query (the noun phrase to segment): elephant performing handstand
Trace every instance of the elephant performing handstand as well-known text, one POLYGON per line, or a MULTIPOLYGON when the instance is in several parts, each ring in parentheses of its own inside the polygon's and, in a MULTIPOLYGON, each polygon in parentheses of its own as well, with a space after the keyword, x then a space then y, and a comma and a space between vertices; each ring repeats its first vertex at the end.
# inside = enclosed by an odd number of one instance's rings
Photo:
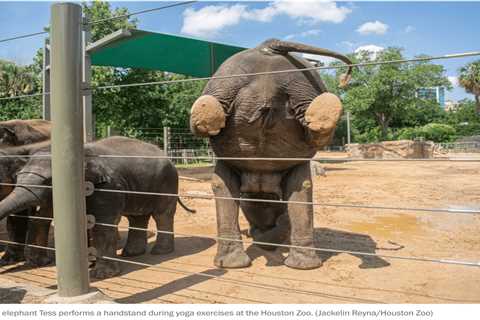
MULTIPOLYGON (((158 230, 166 232, 157 234, 156 242, 151 251, 152 254, 164 254, 174 251, 173 223, 178 199, 178 175, 175 167, 168 159, 154 158, 163 156, 163 151, 153 145, 138 140, 121 137, 113 137, 85 145, 85 180, 93 183, 95 188, 117 190, 121 192, 96 191, 86 198, 86 213, 95 216, 97 224, 92 231, 92 246, 96 248, 99 257, 104 256, 116 257, 117 229, 108 225, 116 225, 121 216, 126 216, 130 227, 147 228, 150 217, 154 218, 158 230), (120 191, 135 191, 153 193, 171 194, 173 196, 164 196, 124 193, 120 191), (100 158, 99 155, 108 155, 100 158)), ((17 186, 0 204, 0 219, 33 206, 39 206, 43 209, 38 212, 37 216, 52 217, 51 189, 31 187, 37 185, 50 185, 52 180, 50 147, 37 151, 17 175, 17 186)), ((147 240, 147 232, 142 230, 129 229, 126 243, 121 255, 128 256, 142 255, 146 250, 147 240)), ((47 246, 49 224, 29 223, 27 235, 27 244, 34 244, 40 246, 47 246)), ((99 258, 90 274, 96 278, 106 278, 116 275, 121 271, 117 262, 99 258)), ((44 264, 45 251, 26 246, 25 257, 27 261, 32 260, 34 265, 44 264)))
MULTIPOLYGON (((196 100, 192 107, 190 121, 191 130, 194 134, 210 138, 212 147, 217 157, 310 158, 331 140, 342 111, 340 98, 328 92, 317 71, 289 72, 227 78, 232 75, 310 68, 309 62, 288 52, 308 53, 336 58, 350 65, 348 57, 327 50, 296 43, 269 39, 257 47, 236 54, 223 63, 214 76, 222 79, 211 79, 206 86, 201 97, 196 100)), ((289 237, 292 246, 313 247, 313 206, 309 204, 252 202, 246 199, 284 200, 302 202, 312 202, 312 186, 310 162, 302 160, 275 161, 271 160, 220 160, 216 163, 212 186, 215 196, 222 197, 244 198, 244 201, 216 199, 218 234, 220 238, 241 239, 238 221, 239 206, 250 224, 250 234, 256 241, 281 243, 289 237)), ((214 262, 217 267, 237 268, 249 266, 252 261, 244 251, 243 244, 237 241, 220 240, 214 262)), ((284 263, 291 268, 310 269, 320 267, 321 261, 314 250, 292 247, 284 263)), ((348 83, 352 70, 350 66, 340 80, 342 87, 348 83)), ((263 246, 267 250, 275 247, 263 246)))

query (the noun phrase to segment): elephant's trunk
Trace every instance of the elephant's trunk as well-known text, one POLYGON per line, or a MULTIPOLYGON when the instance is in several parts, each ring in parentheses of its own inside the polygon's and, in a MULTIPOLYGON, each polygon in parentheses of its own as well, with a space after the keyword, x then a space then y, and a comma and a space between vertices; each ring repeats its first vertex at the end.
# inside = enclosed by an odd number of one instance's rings
MULTIPOLYGON (((276 40, 271 40, 264 43, 268 48, 275 52, 286 54, 286 53, 291 52, 307 53, 312 54, 330 57, 340 60, 346 64, 351 65, 352 61, 346 56, 336 52, 325 49, 298 43, 286 41, 276 40)), ((352 69, 350 65, 346 74, 342 75, 339 85, 343 87, 347 85, 351 77, 352 69)))
POLYGON ((25 188, 21 187, 16 187, 12 193, 0 202, 0 220, 1 220, 11 214, 17 213, 33 206, 39 205, 40 201, 38 197, 31 191, 25 188))

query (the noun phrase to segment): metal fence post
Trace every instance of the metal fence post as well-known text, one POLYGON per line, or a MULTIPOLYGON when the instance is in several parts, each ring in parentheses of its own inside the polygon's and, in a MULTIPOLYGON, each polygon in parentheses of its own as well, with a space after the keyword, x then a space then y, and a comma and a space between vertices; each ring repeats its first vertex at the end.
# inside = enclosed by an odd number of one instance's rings
POLYGON ((170 128, 168 127, 163 127, 163 148, 165 155, 168 155, 169 148, 169 144, 170 136, 169 138, 170 128))
POLYGON ((79 4, 67 3, 55 3, 51 7, 51 97, 53 126, 52 133, 52 151, 53 201, 55 228, 56 264, 57 268, 58 296, 63 297, 72 297, 88 293, 89 289, 85 202, 84 188, 83 114, 81 90, 82 78, 82 8, 79 4))
POLYGON ((348 111, 346 112, 347 126, 347 144, 351 144, 351 135, 350 118, 350 112, 348 111))
MULTIPOLYGON (((45 39, 43 55, 43 62, 42 83, 43 93, 49 93, 50 91, 50 47, 49 40, 45 39)), ((43 106, 42 111, 44 120, 51 120, 51 113, 50 94, 44 94, 42 97, 42 104, 43 106)))

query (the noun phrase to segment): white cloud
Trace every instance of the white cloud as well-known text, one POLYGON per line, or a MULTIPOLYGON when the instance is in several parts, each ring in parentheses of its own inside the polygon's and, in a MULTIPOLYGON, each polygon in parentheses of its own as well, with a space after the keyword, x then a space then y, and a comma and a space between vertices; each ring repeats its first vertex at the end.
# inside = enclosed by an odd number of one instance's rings
POLYGON ((206 6, 197 11, 191 8, 186 9, 183 14, 184 18, 183 25, 181 31, 182 33, 197 36, 214 36, 220 30, 226 27, 238 24, 244 13, 246 8, 242 5, 235 5, 231 6, 206 6))
POLYGON ((404 32, 406 33, 410 33, 414 31, 415 31, 415 27, 414 27, 410 25, 409 25, 405 27, 404 32))
POLYGON ((379 46, 371 44, 370 45, 366 45, 358 47, 358 48, 353 52, 357 54, 357 56, 361 56, 367 54, 368 54, 369 58, 369 59, 374 60, 377 58, 378 54, 384 50, 384 47, 379 46))
POLYGON ((243 20, 247 20, 261 22, 271 22, 275 16, 284 15, 299 21, 307 21, 313 23, 327 22, 336 23, 342 22, 352 10, 345 6, 337 6, 336 2, 326 1, 288 1, 282 0, 269 3, 267 7, 260 9, 250 9, 245 5, 241 5, 237 4, 229 6, 225 5, 210 5, 197 10, 190 8, 186 9, 183 14, 184 18, 183 24, 181 32, 188 35, 214 37, 222 29, 239 24, 243 20))
POLYGON ((448 76, 448 80, 449 80, 453 87, 458 87, 459 85, 459 81, 457 76, 448 76))
POLYGON ((378 21, 375 21, 367 22, 358 27, 356 31, 361 34, 364 35, 373 34, 382 35, 386 33, 389 27, 389 26, 377 20, 378 21))
POLYGON ((344 21, 346 17, 352 10, 346 6, 340 7, 334 2, 328 1, 278 1, 271 4, 279 14, 285 14, 292 18, 305 19, 310 20, 315 23, 322 22, 328 22, 339 23, 344 21))
POLYGON ((320 29, 312 29, 300 33, 292 34, 288 35, 283 38, 286 40, 290 40, 294 38, 302 38, 314 36, 318 35, 322 32, 321 31, 320 29))

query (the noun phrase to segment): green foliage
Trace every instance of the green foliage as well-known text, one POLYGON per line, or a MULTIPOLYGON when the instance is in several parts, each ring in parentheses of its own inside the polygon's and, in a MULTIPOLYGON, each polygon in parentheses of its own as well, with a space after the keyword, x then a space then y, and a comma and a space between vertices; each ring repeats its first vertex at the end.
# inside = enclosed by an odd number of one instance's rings
MULTIPOLYGON (((27 66, 20 66, 8 61, 0 60, 0 98, 6 98, 21 95, 27 95, 35 92, 39 85, 38 77, 31 67, 27 66)), ((39 118, 41 111, 39 101, 41 101, 40 97, 33 97, 25 99, 0 100, 0 120, 21 119, 39 118)))
POLYGON ((480 115, 476 111, 476 107, 475 102, 466 99, 459 102, 459 107, 454 111, 448 112, 446 118, 445 122, 454 127, 456 131, 458 137, 462 137, 476 135, 480 135, 480 115))
POLYGON ((456 137, 456 131, 454 127, 446 124, 431 123, 424 126, 415 128, 404 128, 398 131, 397 139, 407 139, 412 140, 422 138, 422 139, 437 142, 448 142, 453 141, 456 137))
MULTIPOLYGON (((416 89, 421 87, 444 86, 450 89, 451 85, 444 73, 444 67, 428 62, 374 65, 354 68, 351 84, 339 92, 343 99, 345 109, 351 112, 354 137, 354 142, 371 142, 390 139, 394 138, 393 131, 406 126, 421 126, 434 121, 439 121, 444 117, 444 113, 437 103, 416 98, 416 89)), ((380 53, 372 60, 371 54, 366 52, 349 56, 354 63, 395 60, 405 59, 400 48, 389 48, 380 53)), ((333 87, 332 80, 327 77, 327 85, 329 89, 333 87)), ((345 71, 339 70, 336 75, 336 79, 345 71)))

